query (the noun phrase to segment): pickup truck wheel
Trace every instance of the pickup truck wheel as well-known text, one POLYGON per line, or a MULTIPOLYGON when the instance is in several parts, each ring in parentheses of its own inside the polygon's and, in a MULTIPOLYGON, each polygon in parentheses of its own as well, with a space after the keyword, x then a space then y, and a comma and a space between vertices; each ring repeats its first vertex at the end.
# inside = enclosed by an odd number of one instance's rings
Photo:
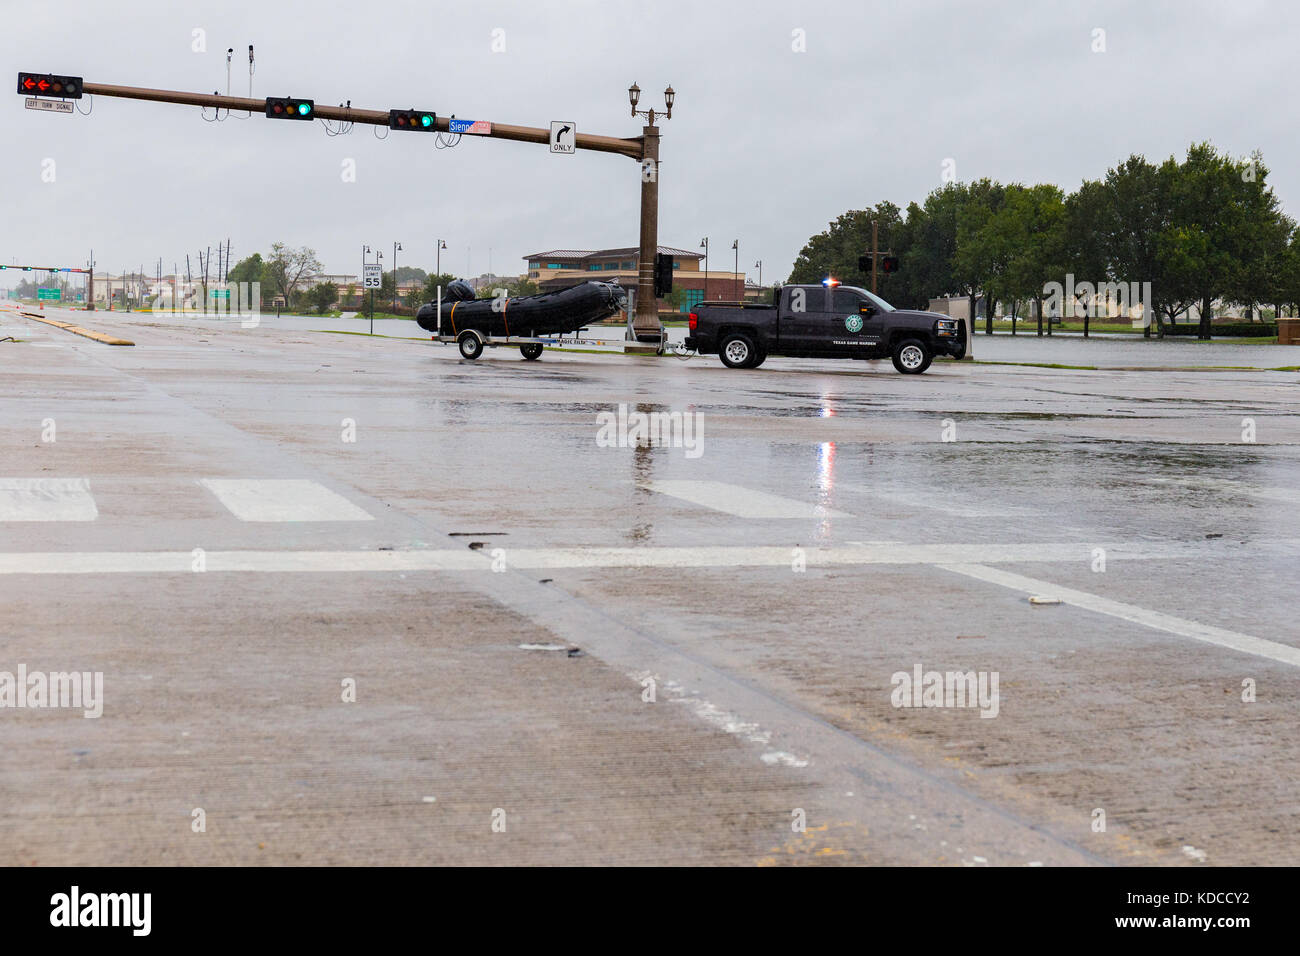
POLYGON ((767 357, 767 353, 765 351, 755 350, 753 357, 747 367, 750 368, 757 368, 763 364, 767 357))
POLYGON ((893 349, 892 358, 893 363, 898 372, 905 374, 921 374, 930 366, 933 356, 931 350, 923 341, 915 339, 909 339, 898 342, 893 349))
POLYGON ((536 343, 530 343, 519 346, 521 353, 526 360, 536 360, 542 355, 543 349, 543 345, 536 343))
POLYGON ((719 352, 722 363, 730 368, 748 368, 757 353, 752 340, 747 336, 739 333, 732 333, 725 337, 720 345, 719 352))
POLYGON ((465 359, 475 360, 481 356, 484 348, 483 342, 476 333, 467 330, 461 333, 458 339, 458 347, 461 354, 465 359))

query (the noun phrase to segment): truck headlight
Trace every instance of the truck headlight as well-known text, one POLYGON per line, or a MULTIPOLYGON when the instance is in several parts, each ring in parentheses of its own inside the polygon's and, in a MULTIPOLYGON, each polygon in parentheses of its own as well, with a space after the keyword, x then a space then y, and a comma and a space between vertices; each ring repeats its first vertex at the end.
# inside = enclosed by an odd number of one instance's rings
POLYGON ((941 319, 936 321, 936 328, 939 334, 945 334, 949 335, 956 334, 959 324, 957 320, 953 319, 941 319))

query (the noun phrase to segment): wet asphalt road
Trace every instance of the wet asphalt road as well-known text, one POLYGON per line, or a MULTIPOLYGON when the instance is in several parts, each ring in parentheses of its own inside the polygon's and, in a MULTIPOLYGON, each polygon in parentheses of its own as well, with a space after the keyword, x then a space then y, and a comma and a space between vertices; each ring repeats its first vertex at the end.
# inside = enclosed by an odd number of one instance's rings
MULTIPOLYGON (((1295 606, 1300 530, 1294 371, 1067 370, 941 362, 923 377, 898 376, 889 364, 772 359, 759 371, 728 371, 714 359, 547 353, 537 364, 501 349, 469 364, 450 347, 265 324, 50 313, 138 343, 114 349, 4 313, 0 396, 5 465, 0 475, 0 671, 103 671, 104 715, 91 721, 68 709, 0 709, 0 861, 7 863, 707 863, 1169 864, 1296 863, 1299 664, 1295 606), (897 686, 915 669, 997 676, 996 706, 897 707, 897 686), (600 417, 680 411, 694 428, 685 447, 604 447, 600 417)), ((1072 364, 1294 366, 1293 349, 1163 343, 980 340, 976 357, 1072 364), (1080 363, 1068 349, 1088 348, 1105 360, 1080 363)))

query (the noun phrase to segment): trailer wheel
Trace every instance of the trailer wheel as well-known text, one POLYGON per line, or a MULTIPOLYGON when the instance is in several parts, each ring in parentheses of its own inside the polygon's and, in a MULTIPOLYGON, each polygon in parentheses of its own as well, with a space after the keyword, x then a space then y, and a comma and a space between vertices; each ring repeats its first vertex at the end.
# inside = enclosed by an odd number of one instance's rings
POLYGON ((756 355, 754 344, 748 336, 738 333, 731 333, 722 340, 719 347, 719 356, 724 365, 730 368, 748 368, 756 355))
POLYGON ((459 335, 458 340, 459 351, 464 359, 475 360, 481 356, 484 348, 483 342, 476 332, 467 329, 459 335))
POLYGON ((904 374, 921 374, 930 366, 933 356, 931 350, 923 341, 916 339, 906 339, 898 342, 895 346, 892 353, 892 361, 897 371, 904 374))
POLYGON ((539 343, 528 343, 520 346, 520 351, 524 358, 531 361, 539 358, 543 352, 543 345, 539 343))

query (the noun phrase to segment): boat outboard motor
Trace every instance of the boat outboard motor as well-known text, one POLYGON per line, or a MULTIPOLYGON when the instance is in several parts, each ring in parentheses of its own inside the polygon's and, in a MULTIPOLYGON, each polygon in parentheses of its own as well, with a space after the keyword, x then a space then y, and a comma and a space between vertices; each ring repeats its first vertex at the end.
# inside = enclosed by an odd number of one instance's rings
MULTIPOLYGON (((476 296, 474 290, 467 281, 460 279, 455 279, 446 286, 443 291, 442 300, 445 306, 451 303, 474 300, 476 296)), ((416 319, 421 328, 431 332, 437 332, 437 303, 427 303, 419 308, 416 314, 416 319)))

